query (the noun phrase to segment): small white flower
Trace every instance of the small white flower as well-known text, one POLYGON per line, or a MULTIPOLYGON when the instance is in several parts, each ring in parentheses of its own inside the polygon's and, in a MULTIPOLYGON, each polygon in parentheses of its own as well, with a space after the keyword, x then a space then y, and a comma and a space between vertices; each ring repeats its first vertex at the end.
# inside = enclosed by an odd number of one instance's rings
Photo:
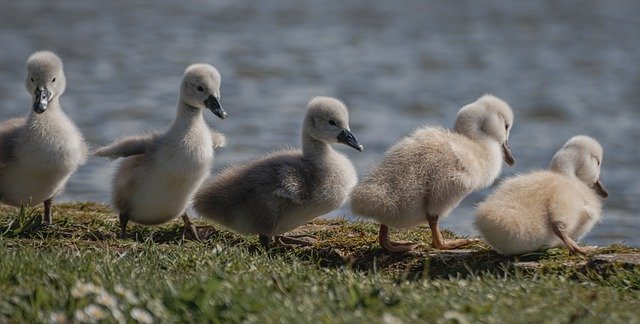
POLYGON ((124 297, 126 302, 130 304, 137 304, 138 300, 132 291, 127 289, 122 286, 118 284, 114 287, 115 292, 119 295, 124 297))
POLYGON ((116 299, 111 295, 105 291, 101 291, 103 292, 100 292, 95 300, 96 302, 105 306, 109 308, 109 309, 113 309, 117 308, 118 304, 116 299))
POLYGON ((443 319, 449 321, 453 320, 460 324, 466 324, 470 323, 466 316, 462 313, 455 311, 448 311, 443 314, 443 319))
POLYGON ((138 308, 133 308, 130 313, 131 317, 141 323, 145 323, 145 324, 153 322, 153 318, 150 313, 145 310, 138 308))
POLYGON ((91 304, 86 307, 85 308, 83 312, 93 321, 98 321, 104 319, 106 316, 106 314, 102 308, 93 304, 91 304))
POLYGON ((113 317, 116 321, 118 323, 126 323, 126 321, 122 313, 119 309, 112 309, 111 312, 113 317))
POLYGON ((382 319, 382 323, 387 324, 402 324, 403 322, 402 320, 396 317, 389 313, 384 312, 382 319))
POLYGON ((90 317, 82 310, 79 309, 74 312, 74 319, 76 322, 85 323, 89 322, 90 321, 90 317))
POLYGON ((71 293, 72 297, 76 298, 82 298, 92 293, 95 293, 101 290, 93 284, 91 283, 77 282, 75 286, 72 288, 71 293))
POLYGON ((51 312, 49 319, 49 323, 65 323, 69 322, 66 315, 64 313, 60 312, 53 312, 52 314, 51 312))

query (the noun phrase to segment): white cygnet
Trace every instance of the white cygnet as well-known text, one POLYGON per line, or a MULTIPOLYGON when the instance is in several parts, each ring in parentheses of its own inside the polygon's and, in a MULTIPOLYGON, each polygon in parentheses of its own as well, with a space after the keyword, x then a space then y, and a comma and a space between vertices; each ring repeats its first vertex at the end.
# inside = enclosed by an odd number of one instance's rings
POLYGON ((315 238, 307 235, 285 236, 281 235, 302 225, 308 221, 342 206, 357 181, 356 171, 348 158, 334 150, 329 144, 342 143, 361 151, 362 147, 350 131, 348 113, 344 104, 337 99, 325 97, 315 97, 309 103, 302 131, 302 149, 281 150, 240 165, 230 167, 208 181, 197 193, 194 200, 194 208, 199 214, 241 234, 259 234, 262 246, 269 247, 272 237, 276 236, 276 242, 284 246, 313 244, 315 238))
POLYGON ((497 251, 502 254, 519 254, 565 244, 571 253, 586 253, 587 249, 578 246, 575 241, 580 239, 600 220, 602 205, 600 196, 607 197, 608 193, 599 179, 603 153, 602 146, 595 140, 586 136, 575 136, 568 141, 554 156, 550 164, 549 170, 533 172, 513 177, 504 181, 497 190, 478 205, 475 225, 483 238, 497 251))
POLYGON ((62 110, 59 99, 66 86, 66 80, 61 59, 54 53, 47 51, 40 51, 31 55, 27 61, 26 87, 33 99, 30 115, 26 118, 15 118, 0 123, 0 201, 9 205, 18 206, 25 204, 44 204, 44 223, 51 224, 51 206, 53 197, 62 190, 70 176, 86 161, 87 151, 86 142, 78 129, 62 110))
POLYGON ((226 142, 225 136, 209 129, 203 117, 202 109, 209 109, 219 118, 224 119, 227 115, 220 105, 220 74, 213 66, 206 64, 194 64, 186 68, 180 88, 180 93, 176 117, 173 123, 165 133, 128 137, 117 140, 112 144, 98 149, 94 154, 115 159, 123 156, 124 159, 117 169, 113 181, 113 202, 120 214, 121 237, 126 237, 126 225, 129 220, 144 225, 153 225, 165 223, 181 215, 185 225, 185 231, 198 241, 197 229, 189 219, 185 211, 194 193, 208 175, 214 159, 214 148, 224 146, 226 142))
POLYGON ((508 146, 508 137, 513 124, 513 114, 509 105, 499 98, 490 95, 486 95, 459 110, 453 131, 430 127, 419 128, 410 136, 402 139, 388 150, 380 164, 374 167, 367 178, 360 182, 351 195, 351 209, 355 214, 374 219, 381 223, 379 233, 379 242, 387 251, 394 252, 410 251, 419 245, 411 242, 393 242, 389 240, 388 227, 407 228, 428 223, 433 235, 432 247, 439 249, 453 249, 472 241, 468 239, 460 239, 444 242, 438 226, 438 220, 447 216, 469 193, 491 185, 501 171, 503 158, 510 166, 515 162, 508 146))

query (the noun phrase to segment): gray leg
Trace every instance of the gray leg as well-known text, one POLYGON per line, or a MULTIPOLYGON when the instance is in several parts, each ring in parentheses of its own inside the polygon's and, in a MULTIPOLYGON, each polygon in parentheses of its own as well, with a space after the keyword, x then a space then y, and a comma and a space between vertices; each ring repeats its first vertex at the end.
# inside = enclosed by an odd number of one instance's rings
POLYGON ((51 214, 51 210, 52 202, 53 197, 48 199, 43 202, 44 208, 44 218, 43 216, 44 223, 45 225, 49 225, 52 224, 51 214))
POLYGON ((125 239, 126 237, 126 230, 127 224, 129 220, 129 216, 128 214, 124 212, 120 212, 119 216, 120 226, 120 237, 121 239, 125 239))
POLYGON ((196 226, 191 221, 186 213, 185 213, 181 216, 184 223, 183 238, 187 235, 193 240, 199 242, 201 241, 198 234, 198 230, 196 226))
POLYGON ((271 241, 271 237, 262 235, 259 235, 259 241, 261 246, 266 250, 268 250, 270 246, 271 241))
POLYGON ((287 236, 276 236, 275 239, 278 244, 283 247, 287 248, 291 248, 295 246, 311 246, 315 243, 316 239, 311 239, 307 238, 307 239, 293 237, 287 236))

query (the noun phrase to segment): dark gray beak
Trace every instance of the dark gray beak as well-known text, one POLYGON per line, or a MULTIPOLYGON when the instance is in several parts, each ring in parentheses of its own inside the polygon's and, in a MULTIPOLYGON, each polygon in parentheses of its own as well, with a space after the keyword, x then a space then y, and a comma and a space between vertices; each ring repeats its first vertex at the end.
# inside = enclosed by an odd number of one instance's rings
POLYGON ((510 166, 513 166, 515 163, 515 159, 511 152, 510 147, 509 149, 508 141, 506 141, 502 144, 503 157, 504 161, 510 166))
POLYGON ((204 102, 205 106, 209 109, 217 116, 222 119, 224 119, 227 117, 227 113, 224 111, 219 102, 214 96, 210 95, 204 102))
POLYGON ((38 115, 42 113, 47 109, 51 94, 46 88, 42 87, 41 87, 37 89, 36 90, 34 94, 35 96, 33 107, 34 113, 35 111, 38 115))
POLYGON ((599 180, 597 180, 593 186, 592 188, 596 191, 596 193, 602 197, 603 198, 607 198, 609 194, 602 182, 599 180))
POLYGON ((363 147, 353 135, 349 130, 343 129, 340 133, 337 138, 338 142, 345 144, 359 151, 363 151, 363 147))

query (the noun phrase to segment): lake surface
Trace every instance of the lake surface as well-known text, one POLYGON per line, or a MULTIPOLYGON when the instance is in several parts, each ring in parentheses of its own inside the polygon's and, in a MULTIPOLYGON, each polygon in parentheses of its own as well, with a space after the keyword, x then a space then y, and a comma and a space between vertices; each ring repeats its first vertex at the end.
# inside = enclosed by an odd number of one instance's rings
MULTIPOLYGON (((55 50, 64 60, 69 87, 60 102, 94 146, 102 145, 123 134, 134 134, 167 127, 174 117, 179 83, 185 66, 198 61, 215 65, 222 74, 222 103, 230 117, 223 121, 207 113, 208 124, 229 136, 229 146, 217 152, 213 173, 233 162, 242 161, 273 148, 299 144, 300 126, 308 99, 316 94, 339 97, 350 107, 352 131, 365 147, 363 153, 344 147, 340 149, 352 159, 362 177, 381 156, 386 148, 421 124, 451 126, 459 108, 487 92, 507 100, 515 111, 515 121, 510 144, 518 162, 514 168, 505 167, 503 177, 545 167, 556 150, 573 134, 590 134, 603 144, 605 151, 602 178, 610 192, 602 223, 585 238, 588 244, 626 243, 640 246, 640 180, 637 173, 640 160, 640 1, 400 1, 199 1, 85 0, 0 1, 0 119, 28 114, 31 100, 24 87, 26 58, 37 49, 55 50)), ((73 176, 58 201, 109 201, 110 178, 117 163, 94 157, 73 176)), ((442 225, 462 233, 475 235, 472 225, 473 206, 491 190, 485 190, 468 197, 442 225)), ((346 207, 330 215, 352 217, 346 207)))

